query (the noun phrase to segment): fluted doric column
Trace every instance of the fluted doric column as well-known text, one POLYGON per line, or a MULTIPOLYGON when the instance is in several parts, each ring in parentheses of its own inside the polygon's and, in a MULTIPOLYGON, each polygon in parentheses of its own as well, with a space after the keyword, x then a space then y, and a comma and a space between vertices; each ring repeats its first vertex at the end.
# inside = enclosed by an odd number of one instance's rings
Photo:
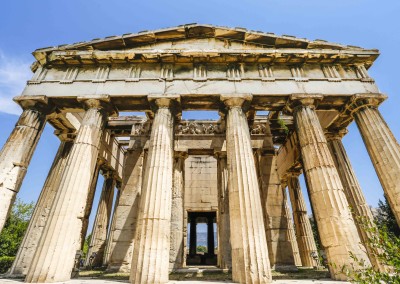
POLYGON ((288 213, 285 206, 285 200, 281 182, 277 170, 277 159, 274 149, 262 150, 258 153, 260 180, 261 184, 262 204, 264 211, 265 222, 267 242, 268 246, 269 260, 272 268, 276 270, 296 270, 293 247, 288 230, 289 230, 288 213))
POLYGON ((107 267, 108 268, 109 261, 111 256, 112 249, 114 248, 113 243, 113 238, 115 230, 116 218, 116 214, 117 205, 119 204, 120 194, 121 192, 120 187, 120 183, 117 183, 116 187, 117 189, 116 197, 114 203, 114 209, 112 214, 110 227, 109 234, 107 240, 106 248, 104 254, 103 263, 103 267, 107 267))
POLYGON ((188 156, 186 152, 175 152, 174 162, 173 167, 173 182, 172 195, 171 218, 171 229, 170 252, 169 258, 170 266, 170 270, 182 268, 184 259, 184 237, 183 233, 184 227, 184 176, 185 160, 188 156))
POLYGON ((381 115, 377 108, 378 102, 374 99, 360 98, 356 100, 353 106, 354 109, 352 113, 354 117, 368 152, 371 159, 391 208, 396 218, 398 224, 400 225, 400 147, 396 139, 381 115))
POLYGON ((93 226, 91 238, 86 259, 86 266, 98 267, 102 266, 105 248, 107 239, 107 235, 110 222, 113 198, 116 181, 113 171, 104 171, 103 175, 104 177, 104 182, 93 226), (94 257, 90 257, 94 254, 95 253, 94 257))
POLYGON ((172 105, 174 101, 168 98, 156 98, 154 101, 157 108, 152 128, 143 184, 138 222, 138 228, 136 234, 130 279, 131 283, 139 284, 140 283, 168 283, 171 210, 173 178, 173 134, 174 118, 172 114, 172 105))
POLYGON ((45 97, 40 97, 40 100, 21 100, 20 103, 24 108, 24 110, 0 153, 0 233, 4 226, 16 196, 21 186, 30 162, 46 122, 47 100, 45 97))
POLYGON ((98 179, 101 168, 105 161, 102 159, 98 159, 97 162, 96 166, 92 175, 91 182, 89 188, 89 194, 88 192, 86 203, 84 216, 82 220, 81 239, 81 249, 83 249, 85 241, 87 234, 89 222, 89 218, 92 210, 95 192, 97 187, 98 179))
POLYGON ((105 103, 107 97, 99 99, 86 99, 83 101, 87 109, 76 137, 75 142, 67 159, 67 165, 65 170, 60 176, 61 181, 58 189, 45 226, 36 251, 26 277, 25 281, 29 283, 66 281, 70 278, 74 263, 74 258, 76 251, 80 248, 82 221, 85 211, 85 207, 92 177, 96 165, 101 139, 104 129, 104 125, 108 115, 105 103))
POLYGON ((282 185, 284 200, 285 214, 287 217, 287 238, 288 240, 291 244, 293 253, 293 257, 295 265, 296 266, 302 266, 302 263, 299 251, 299 247, 297 242, 295 230, 292 218, 291 217, 290 211, 287 198, 286 189, 286 184, 282 185))
POLYGON ((229 195, 228 176, 227 161, 226 152, 217 152, 215 156, 217 160, 217 169, 218 191, 218 258, 218 264, 220 268, 225 269, 230 269, 232 266, 231 248, 230 239, 230 234, 229 195))
POLYGON ((326 253, 329 267, 332 279, 343 280, 347 278, 341 271, 343 264, 349 267, 354 261, 350 256, 350 252, 364 261, 369 264, 368 257, 364 251, 365 249, 360 243, 360 239, 353 219, 349 207, 338 173, 331 155, 328 148, 326 139, 313 106, 314 100, 310 98, 298 98, 294 97, 292 102, 294 122, 300 145, 304 171, 307 179, 309 194, 313 207, 322 245, 326 253))
POLYGON ((289 174, 287 182, 288 184, 290 198, 296 232, 297 243, 302 264, 303 267, 312 267, 317 266, 317 264, 311 255, 312 254, 317 252, 317 248, 315 242, 313 234, 304 199, 300 186, 298 178, 298 173, 294 172, 289 174))
POLYGON ((232 250, 232 273, 233 281, 241 283, 269 283, 272 281, 268 253, 259 187, 256 171, 247 119, 242 107, 247 100, 251 100, 251 95, 221 95, 221 99, 225 104, 227 108, 226 134, 227 146, 227 155, 229 178, 229 203, 231 244, 232 250))
MULTIPOLYGON (((374 219, 371 210, 367 203, 357 178, 354 172, 342 142, 341 138, 347 132, 339 131, 326 133, 326 135, 328 142, 328 146, 330 150, 341 180, 347 200, 352 209, 354 220, 355 218, 357 227, 360 237, 364 244, 368 244, 369 238, 372 237, 371 233, 367 231, 363 225, 363 222, 368 222, 373 226, 374 219), (360 218, 360 220, 356 219, 360 218)), ((370 246, 366 245, 367 253, 372 264, 378 269, 382 270, 383 268, 373 251, 371 250, 370 246)))
MULTIPOLYGON (((131 270, 132 259, 138 220, 139 208, 141 197, 144 166, 146 162, 147 152, 143 149, 143 145, 136 145, 136 143, 132 143, 125 154, 122 178, 122 182, 118 201, 113 219, 113 226, 110 233, 109 241, 110 243, 109 248, 110 254, 107 271, 129 273, 131 270)), ((131 142, 135 142, 136 126, 132 126, 131 135, 131 142)))
POLYGON ((62 140, 45 182, 27 229, 23 240, 20 246, 12 267, 10 271, 10 275, 26 275, 27 273, 41 236, 45 225, 49 215, 50 209, 60 182, 60 177, 63 171, 65 171, 67 159, 71 150, 73 144, 73 140, 62 140))

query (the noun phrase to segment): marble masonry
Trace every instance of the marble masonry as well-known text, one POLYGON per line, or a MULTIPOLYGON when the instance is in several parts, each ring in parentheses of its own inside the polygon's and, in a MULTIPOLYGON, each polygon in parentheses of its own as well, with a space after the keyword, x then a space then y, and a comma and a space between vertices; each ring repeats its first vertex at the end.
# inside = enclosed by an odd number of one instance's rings
POLYGON ((88 231, 92 236, 84 266, 101 267, 109 271, 130 273, 130 283, 168 283, 170 272, 194 265, 211 265, 232 271, 232 281, 239 283, 272 283, 271 270, 296 270, 298 266, 317 267, 316 253, 324 254, 333 280, 347 280, 340 267, 353 263, 349 251, 377 269, 385 269, 363 245, 369 235, 354 220, 359 216, 369 219, 373 218, 342 142, 349 123, 356 122, 384 191, 400 224, 400 147, 378 110, 378 106, 386 99, 367 72, 379 55, 378 50, 254 31, 206 25, 190 24, 180 26, 34 50, 33 76, 21 94, 13 99, 24 109, 15 127, 0 153, 0 230, 4 226, 46 122, 54 127, 60 146, 44 185, 22 244, 9 275, 24 276, 27 283, 45 283, 70 280, 88 231), (189 111, 211 111, 220 119, 201 120, 181 118, 189 111), (104 178, 97 210, 92 210, 96 187, 101 174, 104 178), (321 249, 318 253, 310 221, 311 213, 317 225, 321 249), (303 174, 308 187, 302 190, 299 179, 303 174), (93 228, 88 228, 90 214, 95 215, 93 228), (198 250, 204 232, 203 252, 198 250), (307 200, 311 203, 312 213, 307 211, 307 200))

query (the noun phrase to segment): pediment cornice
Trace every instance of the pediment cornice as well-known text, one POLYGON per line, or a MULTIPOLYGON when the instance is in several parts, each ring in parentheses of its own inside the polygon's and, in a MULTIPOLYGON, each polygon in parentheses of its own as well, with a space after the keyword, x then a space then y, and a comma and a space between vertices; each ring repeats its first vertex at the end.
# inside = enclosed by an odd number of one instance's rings
POLYGON ((285 35, 279 36, 272 33, 267 33, 239 28, 232 28, 195 24, 190 24, 152 31, 145 31, 134 34, 126 34, 119 36, 113 36, 100 39, 94 39, 90 41, 38 49, 32 53, 37 61, 36 65, 42 65, 62 63, 67 64, 79 64, 131 62, 136 59, 155 59, 166 60, 173 57, 187 58, 206 57, 210 58, 228 55, 250 61, 271 62, 279 59, 284 63, 318 62, 329 63, 340 60, 350 63, 364 63, 368 68, 379 55, 379 51, 375 49, 365 49, 360 47, 337 44, 321 40, 309 40, 285 35), (157 45, 168 42, 176 42, 189 41, 195 39, 213 39, 226 42, 229 47, 225 48, 164 48, 158 48, 157 45), (291 58, 291 62, 286 58, 291 58))

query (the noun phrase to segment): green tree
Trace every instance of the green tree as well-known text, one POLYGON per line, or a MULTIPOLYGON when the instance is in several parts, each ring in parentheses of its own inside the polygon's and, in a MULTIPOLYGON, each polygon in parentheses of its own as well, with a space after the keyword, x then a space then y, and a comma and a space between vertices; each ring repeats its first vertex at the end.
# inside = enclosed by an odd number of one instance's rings
POLYGON ((17 199, 14 204, 11 210, 10 215, 0 235, 0 256, 7 256, 11 257, 16 255, 19 247, 23 239, 24 235, 29 223, 30 218, 33 212, 34 206, 33 202, 29 203, 25 203, 19 199, 17 199))
POLYGON ((385 226, 375 224, 363 219, 358 219, 364 230, 368 231, 370 236, 365 245, 369 247, 371 252, 376 256, 383 265, 387 267, 387 271, 377 271, 372 267, 365 264, 364 260, 359 259, 350 251, 350 255, 355 262, 350 267, 344 266, 342 270, 349 278, 352 283, 371 284, 375 283, 378 284, 384 283, 389 284, 400 284, 400 238, 396 236, 385 226))
POLYGON ((393 212, 390 207, 387 199, 385 195, 385 201, 379 200, 378 205, 376 217, 377 224, 379 228, 383 228, 386 227, 388 231, 395 235, 395 236, 400 237, 400 229, 399 225, 398 225, 393 212))
POLYGON ((316 222, 315 221, 313 216, 310 216, 309 219, 310 223, 313 233, 313 235, 318 252, 320 250, 322 246, 321 246, 319 234, 316 222))
POLYGON ((83 257, 87 257, 87 255, 89 247, 90 241, 91 241, 92 233, 90 233, 85 239, 83 249, 83 257))

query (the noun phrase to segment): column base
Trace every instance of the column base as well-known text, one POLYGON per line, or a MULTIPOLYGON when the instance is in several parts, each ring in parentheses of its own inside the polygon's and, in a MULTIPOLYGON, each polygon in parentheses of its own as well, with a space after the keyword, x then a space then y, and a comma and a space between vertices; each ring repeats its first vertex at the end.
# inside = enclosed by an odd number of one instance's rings
POLYGON ((274 270, 280 272, 297 272, 299 270, 297 266, 293 265, 281 265, 277 264, 279 265, 275 265, 271 268, 274 270))

